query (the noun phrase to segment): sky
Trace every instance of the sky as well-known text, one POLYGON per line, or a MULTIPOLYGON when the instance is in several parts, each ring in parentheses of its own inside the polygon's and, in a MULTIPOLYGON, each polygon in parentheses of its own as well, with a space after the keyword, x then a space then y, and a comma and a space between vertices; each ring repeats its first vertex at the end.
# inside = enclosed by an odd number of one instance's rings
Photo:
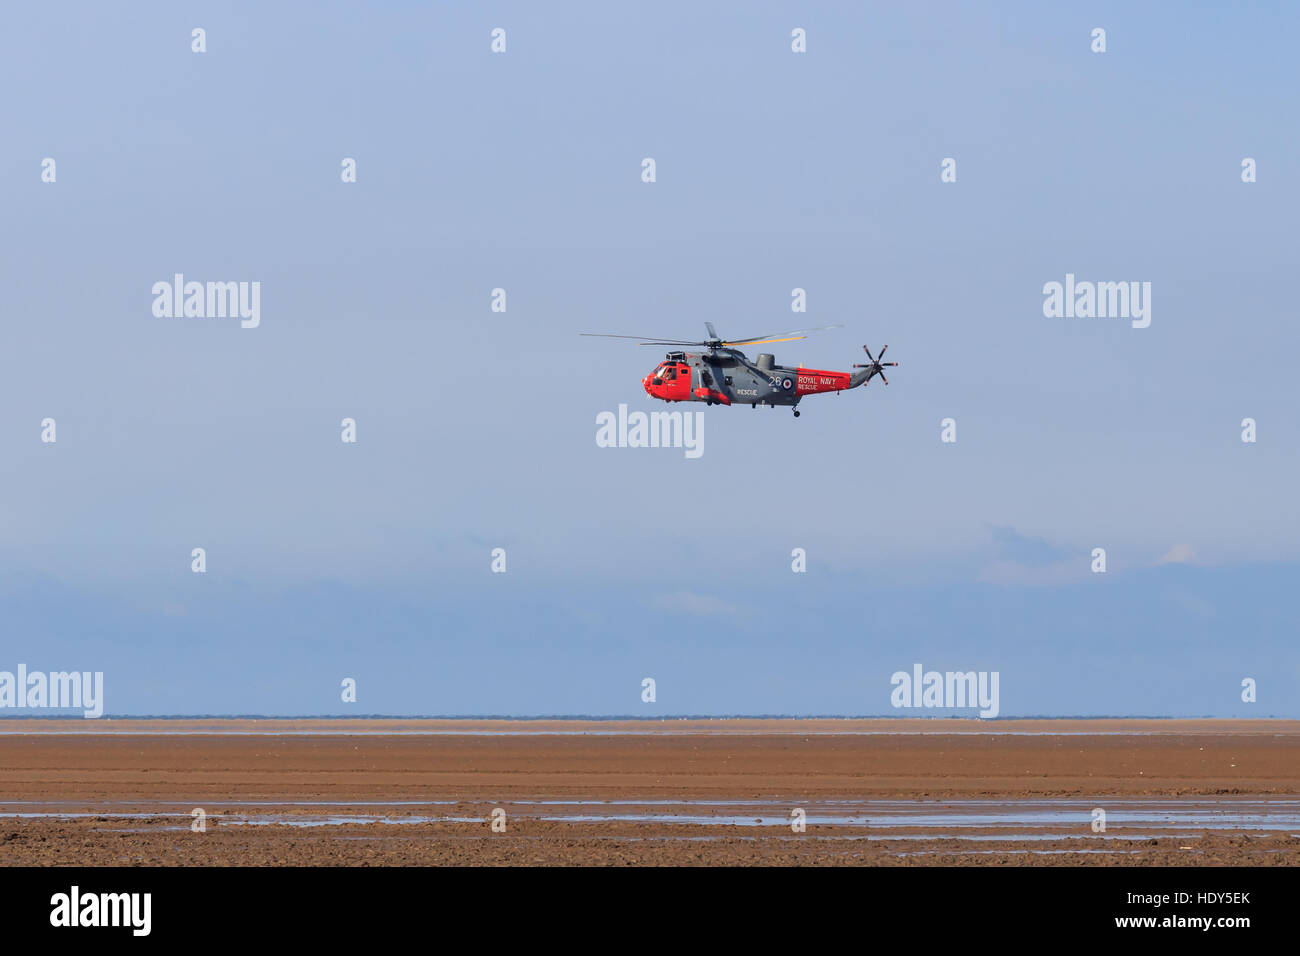
POLYGON ((40 4, 6 7, 0 38, 0 276, 6 289, 0 379, 0 670, 103 671, 107 714, 936 715, 890 705, 891 674, 913 668, 1000 673, 1000 715, 1300 716, 1300 538, 1295 226, 1300 168, 1299 9, 1290 4, 609 4, 598 3, 40 4), (684 406, 704 420, 704 450, 597 447, 597 415, 655 408, 639 383, 665 350, 578 332, 703 338, 705 320, 730 338, 815 326, 843 326, 769 348, 783 364, 842 370, 888 342, 889 384, 805 399, 799 410, 684 406), (1151 323, 1044 315, 1044 284, 1082 280, 1151 282, 1151 323), (261 283, 260 320, 155 316, 153 285, 185 279, 261 283))

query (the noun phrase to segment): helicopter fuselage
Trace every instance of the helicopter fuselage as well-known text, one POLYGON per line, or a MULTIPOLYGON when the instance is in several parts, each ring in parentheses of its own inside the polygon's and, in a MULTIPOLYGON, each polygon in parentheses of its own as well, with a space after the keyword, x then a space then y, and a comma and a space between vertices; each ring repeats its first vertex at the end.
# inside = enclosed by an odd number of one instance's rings
POLYGON ((864 383, 875 370, 853 373, 777 365, 772 354, 760 353, 752 363, 739 349, 719 348, 704 352, 669 352, 664 360, 643 379, 643 386, 649 396, 669 402, 696 401, 727 405, 738 404, 796 406, 804 395, 847 390, 864 383))

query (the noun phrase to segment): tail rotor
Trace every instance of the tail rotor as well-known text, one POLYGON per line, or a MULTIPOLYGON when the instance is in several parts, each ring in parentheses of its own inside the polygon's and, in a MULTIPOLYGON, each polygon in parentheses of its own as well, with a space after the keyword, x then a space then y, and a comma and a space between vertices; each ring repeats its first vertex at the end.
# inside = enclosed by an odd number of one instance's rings
MULTIPOLYGON (((882 347, 878 357, 873 357, 868 347, 864 345, 863 348, 869 359, 871 360, 869 364, 854 364, 853 368, 864 368, 871 369, 873 374, 878 374, 886 386, 889 384, 887 379, 884 374, 883 369, 887 367, 897 367, 898 363, 894 362, 885 362, 881 361, 889 345, 882 347)), ((871 375, 869 374, 865 384, 869 384, 871 375)))

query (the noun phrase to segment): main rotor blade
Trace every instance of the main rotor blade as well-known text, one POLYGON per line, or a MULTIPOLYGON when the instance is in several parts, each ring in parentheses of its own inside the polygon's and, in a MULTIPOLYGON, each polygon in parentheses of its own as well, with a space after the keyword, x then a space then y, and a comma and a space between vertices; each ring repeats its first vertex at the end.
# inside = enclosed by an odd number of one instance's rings
MULTIPOLYGON (((772 333, 746 338, 721 342, 722 347, 735 347, 745 345, 767 344, 800 340, 807 337, 804 333, 845 327, 842 324, 833 325, 772 333)), ((711 347, 719 343, 712 322, 704 322, 713 338, 705 341, 671 340, 642 336, 599 333, 578 333, 582 336, 595 337, 603 337, 639 340, 640 345, 663 345, 711 347)))
POLYGON ((761 344, 760 340, 783 341, 777 336, 796 336, 800 338, 805 337, 802 333, 845 327, 842 324, 833 325, 763 334, 748 338, 729 340, 726 345, 761 344))
POLYGON ((806 338, 803 334, 791 337, 753 340, 748 339, 738 342, 726 342, 720 343, 725 347, 729 347, 741 345, 754 345, 786 342, 798 340, 806 338))
POLYGON ((608 337, 624 339, 633 339, 640 340, 640 344, 653 345, 703 345, 708 343, 701 342, 680 340, 663 340, 645 336, 623 335, 599 333, 579 333, 580 336, 597 337, 608 337))

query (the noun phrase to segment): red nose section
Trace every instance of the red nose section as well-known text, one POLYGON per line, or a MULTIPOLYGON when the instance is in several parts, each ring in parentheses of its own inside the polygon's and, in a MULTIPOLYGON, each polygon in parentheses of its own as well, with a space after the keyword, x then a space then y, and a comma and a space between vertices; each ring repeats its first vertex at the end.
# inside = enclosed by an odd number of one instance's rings
POLYGON ((691 378, 689 365, 683 362, 670 362, 663 364, 642 379, 643 388, 650 397, 669 402, 689 401, 691 397, 690 383, 691 378))

